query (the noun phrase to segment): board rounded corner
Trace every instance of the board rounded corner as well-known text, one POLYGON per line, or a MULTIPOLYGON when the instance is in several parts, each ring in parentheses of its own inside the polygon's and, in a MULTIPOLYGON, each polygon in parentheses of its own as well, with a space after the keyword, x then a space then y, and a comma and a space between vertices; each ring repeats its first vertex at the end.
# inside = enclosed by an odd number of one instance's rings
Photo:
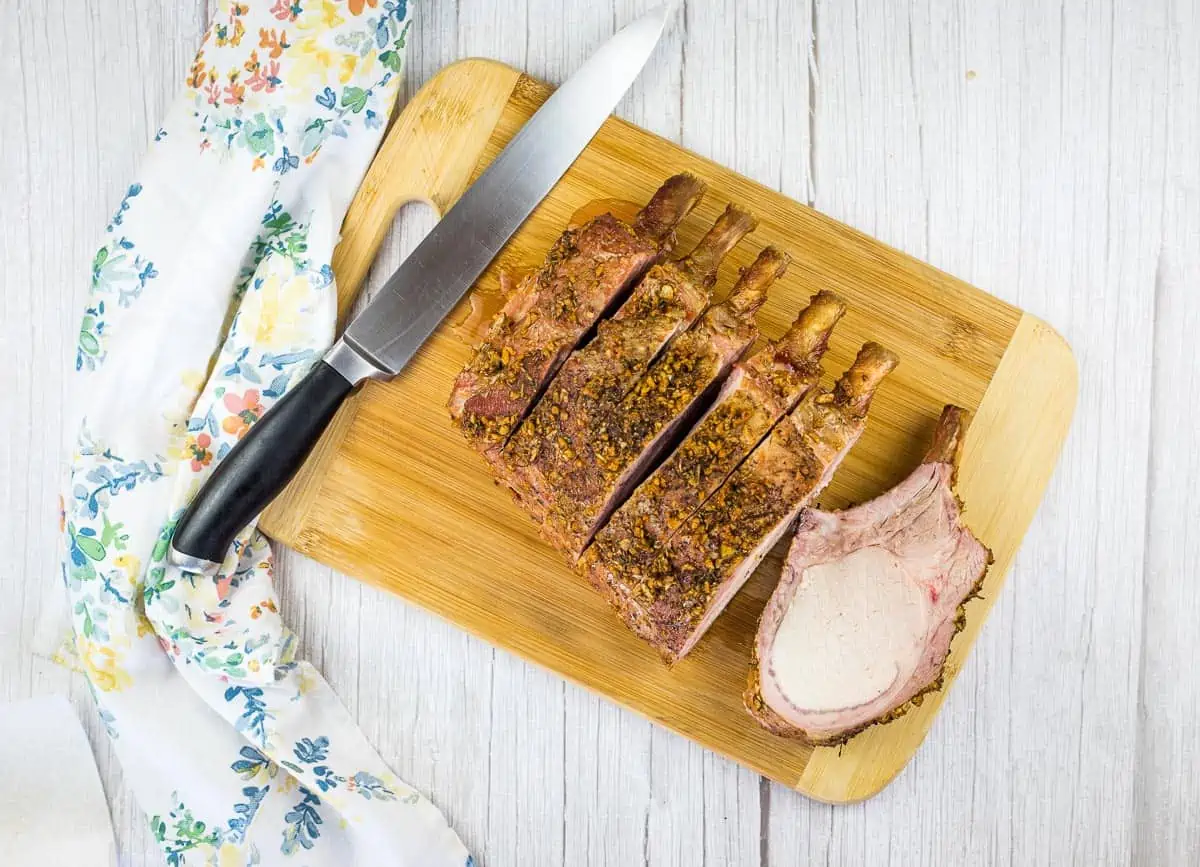
POLYGON ((481 56, 469 56, 451 62, 440 68, 434 74, 422 87, 422 90, 435 82, 443 83, 447 80, 462 74, 472 77, 481 70, 488 70, 494 72, 508 72, 513 75, 514 81, 523 74, 519 70, 501 61, 481 56))
POLYGON ((908 766, 928 734, 929 724, 918 723, 920 734, 912 748, 903 750, 902 761, 889 760, 887 744, 894 743, 897 729, 913 724, 917 717, 910 714, 885 724, 871 727, 842 745, 815 747, 800 777, 792 787, 797 792, 816 801, 837 806, 848 806, 864 802, 877 796, 892 784, 908 766))
POLYGON ((801 795, 834 807, 850 807, 870 800, 892 785, 916 755, 914 750, 901 764, 889 766, 889 772, 879 777, 858 777, 850 779, 839 778, 835 783, 825 771, 833 770, 845 760, 840 753, 842 747, 817 747, 812 753, 808 765, 792 789, 801 795), (815 763, 819 772, 809 774, 815 763), (834 753, 827 758, 822 754, 828 751, 834 753))
POLYGON ((1043 319, 1025 311, 1017 328, 1025 327, 1033 333, 1032 344, 1038 347, 1037 351, 1045 356, 1046 361, 1053 364, 1062 374, 1064 378, 1065 391, 1069 393, 1070 408, 1068 415, 1072 417, 1078 401, 1080 372, 1078 360, 1070 343, 1060 331, 1043 319))

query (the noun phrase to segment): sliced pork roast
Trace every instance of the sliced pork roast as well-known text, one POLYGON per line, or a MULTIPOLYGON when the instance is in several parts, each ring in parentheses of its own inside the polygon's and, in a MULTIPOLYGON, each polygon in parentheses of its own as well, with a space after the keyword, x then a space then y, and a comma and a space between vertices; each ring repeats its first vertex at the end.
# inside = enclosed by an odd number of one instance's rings
POLYGON ((978 589, 991 559, 990 553, 963 523, 954 483, 967 422, 964 410, 947 405, 923 463, 908 478, 880 497, 842 512, 805 511, 780 582, 760 619, 745 705, 767 730, 818 744, 841 743, 870 725, 891 721, 919 703, 926 692, 939 688, 952 639, 964 623, 964 604, 978 589))
POLYGON ((788 416, 777 424, 716 492, 677 531, 649 564, 618 558, 592 568, 593 581, 607 595, 629 627, 656 647, 669 664, 686 655, 812 499, 823 489, 864 429, 871 400, 881 380, 897 365, 896 356, 877 344, 867 343, 832 391, 817 390, 809 393, 788 416))
POLYGON ((665 262, 654 266, 612 318, 601 322, 594 339, 572 354, 494 465, 498 477, 511 488, 516 499, 542 526, 543 535, 553 544, 559 545, 562 525, 546 523, 547 517, 582 505, 592 494, 579 479, 596 466, 593 449, 601 430, 615 418, 614 410, 639 381, 645 371, 675 336, 687 330, 708 306, 720 263, 728 252, 756 225, 750 216, 731 206, 723 213, 693 251, 679 262, 665 262))
POLYGON ((846 311, 843 302, 831 292, 819 292, 797 318, 787 334, 735 366, 714 403, 669 458, 642 483, 599 532, 580 564, 593 583, 605 581, 607 564, 651 559, 672 534, 707 500, 784 415, 791 411, 805 394, 820 382, 820 363, 833 328, 846 311))
POLYGON ((493 455, 502 447, 553 374, 606 310, 615 305, 674 241, 674 229, 701 199, 706 185, 692 175, 680 174, 667 180, 630 226, 607 213, 561 235, 540 269, 524 278, 495 318, 475 355, 456 379, 449 401, 451 417, 467 437, 484 455, 493 455))
POLYGON ((677 336, 618 405, 614 406, 592 430, 588 442, 591 459, 578 462, 566 476, 567 497, 559 497, 557 508, 548 514, 543 531, 573 562, 590 543, 595 532, 649 470, 679 432, 694 422, 734 365, 758 338, 755 313, 766 300, 768 289, 787 268, 788 258, 773 248, 765 248, 750 267, 745 269, 726 300, 709 308, 689 330, 677 336))

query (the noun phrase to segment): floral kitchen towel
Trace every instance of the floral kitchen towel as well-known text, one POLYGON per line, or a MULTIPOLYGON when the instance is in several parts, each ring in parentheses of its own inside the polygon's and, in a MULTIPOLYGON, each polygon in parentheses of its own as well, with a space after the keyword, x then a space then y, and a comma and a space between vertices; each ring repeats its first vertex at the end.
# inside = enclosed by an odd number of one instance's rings
POLYGON ((63 498, 64 578, 71 606, 75 647, 125 773, 171 865, 465 865, 471 860, 436 808, 391 773, 316 670, 296 658, 296 639, 278 615, 268 541, 251 527, 240 536, 215 579, 178 570, 165 558, 175 520, 226 453, 323 352, 334 337, 336 294, 330 263, 340 222, 382 136, 397 94, 408 25, 406 0, 223 0, 188 74, 185 91, 155 136, 140 177, 120 202, 92 264, 91 290, 76 347, 80 422, 63 498))

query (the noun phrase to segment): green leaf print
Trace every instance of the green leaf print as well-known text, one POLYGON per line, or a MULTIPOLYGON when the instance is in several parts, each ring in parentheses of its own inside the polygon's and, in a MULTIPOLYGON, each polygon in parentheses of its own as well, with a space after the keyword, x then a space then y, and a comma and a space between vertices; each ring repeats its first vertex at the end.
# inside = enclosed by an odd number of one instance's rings
POLYGON ((98 540, 92 536, 76 535, 75 542, 79 549, 90 559, 94 561, 102 561, 106 555, 106 550, 104 545, 98 540))
POLYGON ((73 612, 82 616, 82 626, 81 631, 84 637, 90 638, 95 635, 95 627, 89 607, 82 600, 74 606, 73 612))
POLYGON ((80 349, 87 354, 91 356, 99 355, 100 345, 98 338, 92 332, 96 324, 95 318, 89 316, 85 316, 82 321, 78 344, 80 349))
POLYGON ((163 596, 176 585, 174 580, 165 580, 166 568, 161 566, 151 569, 148 574, 149 580, 143 590, 143 598, 145 607, 150 607, 157 601, 161 602, 168 611, 173 611, 177 609, 179 602, 169 595, 163 596))
POLYGON ((110 545, 117 551, 122 551, 126 549, 126 543, 129 537, 127 533, 122 532, 124 526, 122 522, 112 523, 108 520, 107 515, 102 513, 101 517, 103 522, 100 538, 100 543, 106 547, 110 545))
POLYGON ((106 553, 103 545, 94 536, 87 527, 81 532, 72 521, 67 523, 67 531, 70 565, 70 577, 79 581, 93 580, 98 576, 94 564, 102 560, 106 553))
POLYGON ((342 106, 354 113, 359 113, 366 105, 368 97, 367 92, 362 88, 354 86, 349 86, 344 89, 341 102, 342 106))
POLYGON ((273 154, 275 150, 275 132, 263 113, 258 113, 244 124, 242 130, 248 149, 257 154, 273 154))
POLYGON ((152 550, 151 557, 152 562, 161 562, 165 560, 169 551, 169 547, 178 519, 178 517, 165 524, 160 533, 152 550))
POLYGON ((263 236, 267 237, 291 231, 296 225, 294 218, 275 201, 263 219, 263 226, 266 231, 263 236))
POLYGON ((378 58, 382 65, 396 73, 401 71, 403 62, 402 57, 397 51, 389 50, 381 53, 378 58))
POLYGON ((305 129, 301 142, 301 154, 307 157, 316 151, 324 142, 328 136, 326 129, 329 122, 325 119, 319 118, 313 120, 305 129))

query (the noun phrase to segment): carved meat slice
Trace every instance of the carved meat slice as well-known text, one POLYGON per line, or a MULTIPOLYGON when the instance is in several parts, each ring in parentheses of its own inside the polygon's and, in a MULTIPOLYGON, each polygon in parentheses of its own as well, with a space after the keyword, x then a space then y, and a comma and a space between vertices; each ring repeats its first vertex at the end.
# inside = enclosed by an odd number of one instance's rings
POLYGON ((571 355, 532 412, 494 463, 497 476, 512 489, 516 499, 543 527, 543 535, 554 544, 560 538, 544 523, 548 516, 582 501, 579 477, 597 464, 592 449, 606 426, 615 422, 614 410, 673 338, 688 329, 708 306, 722 258, 756 225, 751 217, 731 206, 722 214, 688 257, 654 266, 612 318, 600 323, 594 339, 571 355))
POLYGON ((787 334, 735 366, 714 403, 670 457, 641 484, 598 533, 580 564, 593 583, 604 582, 605 563, 652 558, 680 526, 707 500, 784 415, 791 411, 803 396, 818 384, 821 374, 820 359, 825 352, 831 332, 846 310, 842 301, 831 292, 819 292, 797 318, 787 334))
POLYGON ((559 496, 544 525, 543 533, 573 561, 584 551, 597 530, 650 469, 679 432, 692 424, 736 363, 759 336, 754 316, 766 299, 768 289, 787 268, 788 258, 773 248, 766 248, 743 273, 725 301, 709 308, 691 329, 677 336, 625 397, 595 427, 587 445, 590 459, 577 462, 565 477, 565 496, 559 496))
POLYGON ((926 692, 939 688, 952 639, 964 622, 963 604, 979 589, 991 555, 961 520, 961 504, 955 492, 955 477, 966 427, 965 411, 949 405, 943 412, 932 445, 923 463, 903 482, 874 500, 841 512, 805 511, 780 581, 761 618, 746 697, 747 709, 770 731, 820 744, 841 743, 872 724, 890 721, 919 703, 926 692))
POLYGON ((877 344, 867 343, 832 391, 811 391, 787 417, 778 423, 715 493, 665 544, 650 564, 618 557, 607 563, 597 582, 631 629, 655 646, 670 664, 686 655, 812 499, 823 489, 864 429, 871 400, 881 380, 897 365, 896 356, 877 344))
POLYGON ((469 440, 485 455, 494 455, 502 447, 570 352, 576 347, 606 310, 621 302, 628 290, 673 243, 675 227, 699 201, 706 187, 694 176, 679 174, 667 180, 630 226, 607 213, 561 235, 541 268, 523 279, 492 323, 476 354, 456 379, 449 401, 451 417, 469 440))

